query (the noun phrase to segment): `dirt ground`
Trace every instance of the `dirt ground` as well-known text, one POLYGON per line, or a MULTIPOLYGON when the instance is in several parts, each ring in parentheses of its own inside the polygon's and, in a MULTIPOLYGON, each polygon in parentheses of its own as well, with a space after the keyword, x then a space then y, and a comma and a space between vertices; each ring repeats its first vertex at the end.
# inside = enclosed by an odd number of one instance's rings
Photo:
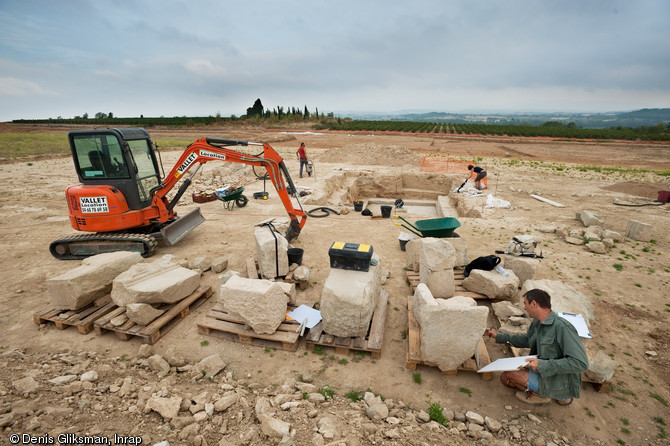
MULTIPOLYGON (((299 303, 317 303, 329 271, 328 247, 335 241, 371 244, 391 276, 383 287, 390 294, 381 359, 342 357, 329 350, 323 356, 306 353, 304 339, 296 352, 270 351, 199 334, 195 323, 216 303, 216 294, 154 345, 159 354, 172 345, 193 361, 218 352, 237 376, 249 375, 263 386, 283 383, 288 378, 311 373, 315 385, 336 387, 338 394, 370 388, 377 393, 427 410, 427 400, 455 410, 471 410, 499 419, 511 419, 530 412, 541 420, 533 429, 542 432, 555 432, 574 445, 609 444, 667 444, 670 419, 670 383, 667 378, 670 357, 668 321, 670 317, 670 205, 652 206, 659 190, 670 190, 670 179, 650 172, 670 168, 670 144, 562 142, 500 138, 325 132, 296 129, 208 128, 187 130, 149 129, 153 136, 172 134, 195 138, 205 136, 268 142, 282 155, 296 184, 310 189, 303 202, 306 211, 316 206, 352 209, 345 215, 309 219, 294 246, 304 249, 303 265, 310 267, 310 287, 297 293, 299 303), (595 323, 590 327, 593 339, 585 342, 591 354, 601 350, 619 363, 609 392, 598 392, 589 384, 584 384, 581 397, 568 407, 550 406, 535 408, 522 404, 496 380, 484 381, 475 373, 460 372, 455 376, 444 376, 436 367, 417 366, 422 381, 417 385, 412 371, 405 367, 408 287, 405 276, 406 257, 397 239, 401 229, 388 219, 371 219, 353 211, 353 198, 427 198, 450 194, 463 180, 466 172, 450 174, 419 172, 420 154, 476 161, 488 170, 488 189, 483 197, 469 198, 482 213, 482 218, 461 218, 458 233, 467 243, 469 260, 505 249, 512 236, 529 233, 542 239, 543 258, 534 278, 564 281, 591 299, 595 312, 595 323), (595 254, 538 229, 551 225, 570 230, 583 228, 574 216, 585 209, 603 215, 606 228, 623 234, 631 218, 653 225, 656 234, 652 243, 625 239, 606 254, 595 254), (295 151, 303 140, 315 166, 315 176, 299 179, 295 151), (510 209, 485 209, 486 193, 511 203, 510 209), (564 205, 559 208, 530 197, 532 192, 564 205), (594 171, 578 166, 613 166, 621 169, 594 171), (386 188, 382 190, 361 186, 375 181, 386 188), (358 196, 365 191, 376 196, 358 196)), ((21 159, 0 164, 0 245, 5 253, 0 268, 0 353, 17 348, 35 355, 85 351, 114 356, 135 355, 141 343, 137 338, 123 343, 111 333, 82 335, 72 328, 62 331, 49 324, 41 328, 33 323, 32 314, 50 303, 44 280, 79 266, 79 261, 57 261, 48 253, 49 242, 71 232, 64 195, 65 187, 77 181, 70 157, 49 159, 21 159)), ((199 205, 207 221, 174 247, 161 247, 150 261, 168 253, 187 260, 199 256, 228 257, 228 268, 245 273, 245 259, 254 256, 253 225, 266 218, 286 216, 280 200, 268 181, 269 201, 251 199, 252 192, 263 190, 263 181, 247 180, 248 206, 228 211, 217 201, 199 205)), ((242 175, 238 167, 207 164, 189 193, 221 187, 220 182, 242 175)), ((171 168, 181 151, 173 148, 162 153, 166 169, 171 168)), ((210 271, 203 274, 202 283, 217 288, 217 275, 210 271)), ((493 358, 507 355, 501 347, 486 341, 493 358)), ((184 198, 177 210, 183 214, 197 206, 184 198)), ((62 132, 64 139, 68 129, 54 127, 45 131, 62 132)), ((0 370, 4 384, 15 378, 0 370)), ((412 220, 435 217, 430 215, 410 215, 412 220)), ((34 130, 13 126, 12 131, 34 130)), ((415 444, 408 440, 392 444, 415 444)))

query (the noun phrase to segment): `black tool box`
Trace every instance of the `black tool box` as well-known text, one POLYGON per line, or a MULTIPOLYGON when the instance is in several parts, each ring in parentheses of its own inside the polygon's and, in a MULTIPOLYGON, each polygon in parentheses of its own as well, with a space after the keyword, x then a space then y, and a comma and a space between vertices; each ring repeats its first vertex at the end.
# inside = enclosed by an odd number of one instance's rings
POLYGON ((330 265, 331 268, 337 268, 347 270, 363 271, 365 272, 369 271, 370 262, 373 252, 373 248, 371 245, 340 242, 334 242, 329 249, 330 265))

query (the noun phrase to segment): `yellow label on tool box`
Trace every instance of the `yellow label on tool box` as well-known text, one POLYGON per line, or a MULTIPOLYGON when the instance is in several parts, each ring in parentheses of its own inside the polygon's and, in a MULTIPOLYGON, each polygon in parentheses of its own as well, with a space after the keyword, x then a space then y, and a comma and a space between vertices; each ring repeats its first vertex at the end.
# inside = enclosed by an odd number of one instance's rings
POLYGON ((354 249, 357 251, 363 252, 367 252, 371 250, 371 246, 366 244, 357 244, 341 242, 334 242, 331 247, 331 249, 333 249, 340 250, 345 249, 345 245, 346 245, 348 249, 353 249, 351 248, 358 247, 354 249))
POLYGON ((363 271, 368 271, 373 251, 372 245, 341 242, 334 242, 329 249, 330 263, 331 268, 336 268, 348 270, 363 271))

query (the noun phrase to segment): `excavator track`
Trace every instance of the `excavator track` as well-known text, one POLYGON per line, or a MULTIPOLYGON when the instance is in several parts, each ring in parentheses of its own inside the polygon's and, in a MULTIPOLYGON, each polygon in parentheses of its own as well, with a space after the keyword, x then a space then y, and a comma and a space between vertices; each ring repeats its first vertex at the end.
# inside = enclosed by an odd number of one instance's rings
POLYGON ((53 241, 50 245, 50 251, 53 256, 60 260, 77 260, 86 258, 96 254, 119 251, 131 251, 138 252, 144 257, 148 257, 152 255, 158 244, 157 240, 153 236, 144 234, 120 233, 91 233, 87 234, 77 234, 69 236, 53 241))

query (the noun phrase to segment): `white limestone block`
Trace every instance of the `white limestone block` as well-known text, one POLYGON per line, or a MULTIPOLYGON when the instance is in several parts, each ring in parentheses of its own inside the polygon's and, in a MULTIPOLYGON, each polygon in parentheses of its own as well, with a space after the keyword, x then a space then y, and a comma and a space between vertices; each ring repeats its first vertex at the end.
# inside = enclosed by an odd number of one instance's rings
POLYGON ((232 276, 227 282, 220 287, 219 300, 229 314, 238 317, 248 325, 258 334, 273 334, 281 323, 285 320, 286 312, 291 295, 284 290, 295 290, 293 284, 287 284, 261 279, 252 279, 236 276, 232 276))
POLYGON ((421 328, 421 353, 423 362, 434 364, 444 371, 454 370, 473 355, 487 325, 488 313, 488 308, 483 306, 477 306, 476 301, 470 297, 458 296, 447 299, 431 299, 430 292, 425 284, 420 284, 416 287, 413 303, 413 309, 414 315, 421 328))
POLYGON ((573 314, 582 314, 589 326, 594 321, 595 317, 593 307, 588 297, 581 293, 571 286, 555 280, 541 279, 543 280, 529 280, 524 283, 521 290, 520 301, 523 302, 523 295, 530 290, 535 288, 544 290, 550 295, 551 301, 551 306, 553 311, 573 314))
POLYGON ((269 226, 259 226, 254 229, 256 256, 262 278, 273 280, 278 277, 286 276, 289 272, 288 253, 287 255, 288 246, 288 242, 284 236, 279 233, 272 231, 269 226))
POLYGON ((47 280, 46 282, 51 304, 58 310, 77 310, 82 308, 111 291, 114 278, 134 265, 143 261, 141 254, 137 252, 119 251, 118 252, 104 253, 89 257, 83 260, 80 266, 61 275, 47 280))
POLYGON ((648 242, 653 239, 653 229, 652 225, 638 221, 634 220, 629 220, 625 232, 625 236, 634 240, 648 242))
POLYGON ((324 331, 330 335, 344 337, 365 336, 367 332, 375 308, 381 292, 382 266, 379 256, 374 252, 372 258, 377 260, 377 265, 370 265, 369 271, 357 271, 332 268, 324 285, 321 298, 320 307, 324 331))
POLYGON ((495 270, 488 271, 476 269, 472 269, 468 277, 464 279, 462 284, 465 289, 485 295, 491 299, 509 299, 515 297, 519 287, 519 280, 513 271, 509 271, 509 277, 505 277, 495 270))
POLYGON ((420 282, 426 284, 434 297, 443 298, 454 296, 455 287, 453 268, 455 260, 456 252, 452 244, 444 239, 434 238, 423 238, 419 249, 420 265, 420 282))
POLYGON ((521 286, 525 281, 533 278, 540 262, 538 259, 534 258, 518 256, 506 255, 504 258, 504 268, 513 272, 518 278, 521 286))
POLYGON ((127 271, 114 278, 111 296, 116 305, 123 306, 133 303, 175 303, 188 296, 196 290, 200 283, 200 273, 180 266, 169 258, 162 258, 152 263, 136 264, 127 271))
POLYGON ((152 321, 162 315, 166 311, 154 308, 152 305, 143 303, 131 303, 126 306, 126 314, 129 320, 137 324, 144 325, 148 325, 152 321))

